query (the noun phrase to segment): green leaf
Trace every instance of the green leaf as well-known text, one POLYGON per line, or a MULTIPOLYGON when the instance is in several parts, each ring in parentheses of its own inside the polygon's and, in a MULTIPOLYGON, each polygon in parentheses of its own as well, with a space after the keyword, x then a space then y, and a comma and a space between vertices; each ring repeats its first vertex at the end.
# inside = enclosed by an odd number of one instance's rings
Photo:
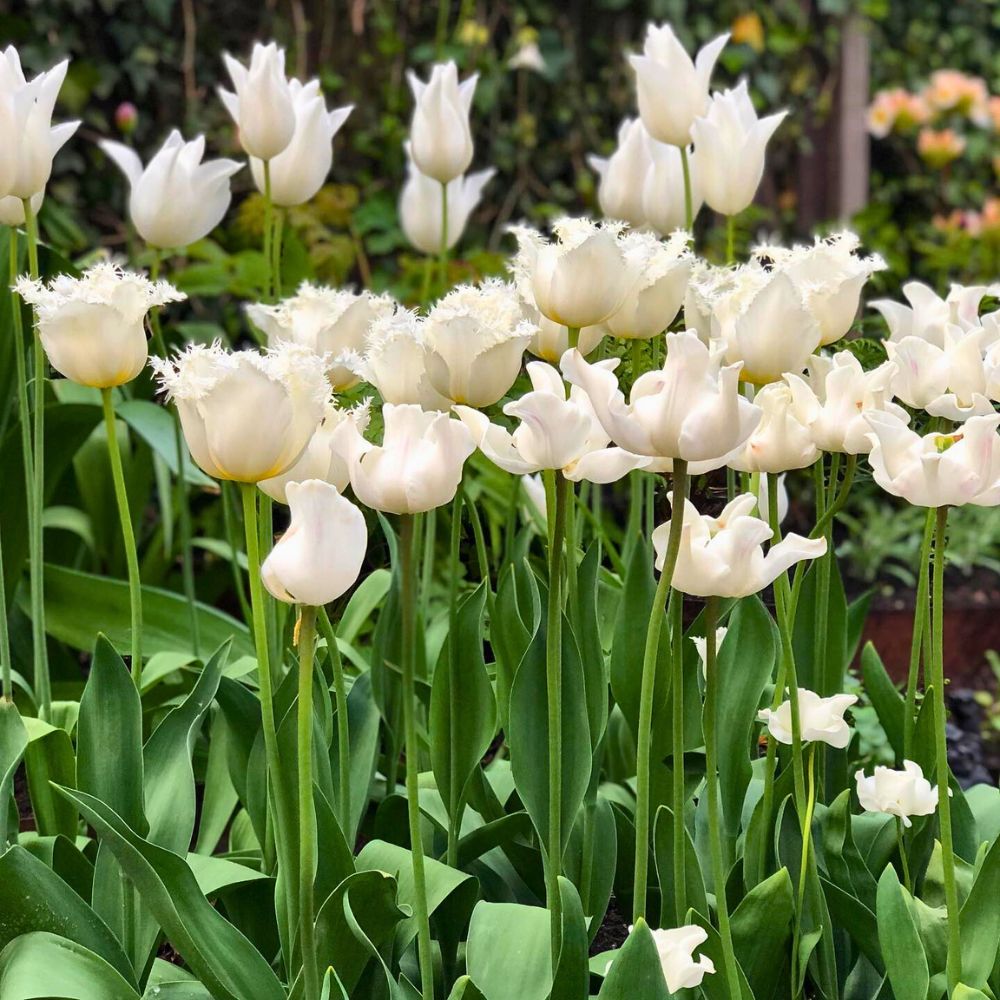
POLYGON ((640 997, 644 1000, 667 1000, 671 995, 667 988, 658 951, 653 936, 646 922, 640 918, 616 957, 604 980, 598 995, 598 1000, 636 1000, 640 997))
POLYGON ((450 994, 447 1000, 487 1000, 468 975, 461 977, 456 981, 450 994))
POLYGON ((960 911, 961 948, 962 958, 962 977, 965 984, 976 989, 984 988, 994 968, 1000 944, 1000 839, 992 844, 981 864, 971 891, 960 911))
POLYGON ((880 976, 884 973, 884 962, 882 952, 879 945, 876 914, 862 902, 836 884, 826 879, 820 879, 829 910, 837 925, 845 930, 880 976))
POLYGON ((346 642, 353 642, 363 628, 370 620, 373 613, 385 599, 391 584, 391 573, 382 567, 368 574, 353 592, 337 626, 337 637, 346 642))
POLYGON ((511 903, 480 902, 474 909, 469 928, 466 956, 468 974, 483 994, 491 1000, 545 1000, 549 996, 552 977, 550 950, 550 923, 548 911, 540 907, 511 903))
MULTIPOLYGON (((610 681, 610 673, 605 657, 600 634, 598 608, 598 583, 600 571, 600 546, 593 542, 578 569, 577 609, 572 617, 574 633, 577 637, 582 664, 591 746, 596 754, 599 750, 607 724, 609 708, 608 690, 610 681)), ((592 772, 593 790, 596 794, 598 761, 592 772)))
POLYGON ((990 1000, 989 996, 981 990, 969 986, 964 983, 958 983, 951 994, 951 1000, 990 1000))
POLYGON ((26 723, 30 740, 23 756, 37 832, 49 836, 61 835, 75 839, 79 817, 72 806, 54 792, 50 782, 74 784, 76 764, 69 734, 66 730, 36 719, 28 719, 26 723))
MULTIPOLYGON (((657 809, 654 821, 653 849, 660 890, 661 905, 663 909, 662 918, 672 920, 675 896, 673 862, 674 815, 671 809, 664 805, 657 809)), ((709 912, 705 886, 698 857, 689 831, 685 828, 685 862, 686 898, 690 907, 700 912, 709 912)))
POLYGON ((573 831, 564 859, 564 872, 581 890, 581 904, 590 922, 589 937, 594 939, 602 923, 613 891, 618 851, 616 826, 611 802, 601 794, 592 802, 585 802, 573 831), (588 846, 586 824, 590 824, 590 859, 584 856, 588 846), (588 861, 590 865, 589 877, 585 874, 588 861))
MULTIPOLYGON (((6 844, 8 840, 8 822, 9 806, 13 790, 13 778, 28 742, 28 735, 16 705, 4 699, 0 701, 0 844, 6 844)), ((6 613, 1 608, 0 613, 6 613)))
MULTIPOLYGON (((165 463, 174 477, 178 475, 177 446, 175 415, 166 408, 148 400, 132 399, 116 403, 115 414, 141 437, 165 463)), ((181 434, 180 439, 184 452, 185 481, 191 486, 215 488, 216 484, 195 463, 181 434)))
POLYGON ((509 563, 501 573, 490 627, 491 643, 496 659, 496 693, 499 723, 505 730, 508 726, 510 694, 515 675, 540 620, 540 604, 534 575, 523 559, 520 563, 509 563))
MULTIPOLYGON (((696 950, 695 955, 706 955, 713 963, 717 972, 704 977, 701 987, 705 1000, 732 1000, 724 971, 725 962, 719 933, 709 920, 696 911, 690 910, 688 922, 699 926, 706 932, 707 938, 696 950)), ((737 965, 742 1000, 755 1000, 743 970, 737 965)))
POLYGON ((588 995, 589 979, 588 948, 589 944, 586 920, 579 895, 571 882, 560 876, 558 880, 562 906, 561 943, 558 962, 549 1000, 575 1000, 588 995))
POLYGON ((877 913, 878 935, 888 977, 892 985, 895 1000, 925 1000, 930 982, 928 966, 921 940, 907 904, 905 893, 893 868, 887 865, 879 880, 877 900, 877 913))
POLYGON ((785 976, 794 908, 794 892, 788 871, 785 867, 754 887, 741 901, 732 915, 731 925, 734 949, 738 963, 745 975, 755 997, 772 997, 785 976))
MULTIPOLYGON (((380 730, 380 715, 373 696, 371 673, 366 671, 355 680, 348 694, 347 701, 350 745, 349 752, 351 801, 350 805, 351 829, 343 833, 349 844, 353 844, 368 805, 370 786, 376 769, 380 730)), ((331 771, 339 790, 339 746, 335 739, 330 748, 331 771)))
POLYGON ((905 713, 905 703, 888 674, 873 644, 869 640, 862 651, 861 664, 864 689, 873 706, 899 761, 903 752, 903 737, 905 713))

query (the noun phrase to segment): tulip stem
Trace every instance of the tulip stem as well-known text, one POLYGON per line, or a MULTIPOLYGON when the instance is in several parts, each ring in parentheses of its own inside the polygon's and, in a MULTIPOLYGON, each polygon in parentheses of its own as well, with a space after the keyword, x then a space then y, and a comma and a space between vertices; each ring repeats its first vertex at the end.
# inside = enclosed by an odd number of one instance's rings
POLYGON ((938 791, 938 806, 948 927, 947 976, 950 995, 962 978, 962 964, 959 917, 959 904, 956 880, 949 784, 950 772, 947 752, 944 662, 943 657, 943 593, 948 506, 936 508, 936 521, 934 545, 931 645, 932 684, 934 689, 935 711, 936 774, 938 791))
MULTIPOLYGON (((51 710, 51 691, 45 623, 44 592, 44 547, 42 517, 44 505, 44 424, 45 386, 45 354, 36 323, 33 344, 33 452, 31 498, 29 524, 30 599, 32 623, 34 681, 35 693, 40 718, 47 719, 51 710)), ((29 199, 23 199, 23 205, 30 277, 36 281, 39 276, 38 243, 39 238, 36 218, 29 199)))
MULTIPOLYGON (((635 823, 636 837, 634 876, 633 923, 645 918, 648 873, 650 811, 650 767, 652 718, 658 651, 666 602, 680 547, 684 513, 684 499, 687 494, 688 480, 686 460, 673 459, 673 500, 668 543, 648 622, 642 669, 637 740, 637 770, 635 823)), ((674 815, 674 826, 683 825, 683 816, 674 815)), ((675 892, 684 892, 683 887, 675 884, 675 892)), ((683 765, 674 760, 674 770, 683 765)))
POLYGON ((904 880, 904 885, 908 892, 912 894, 912 883, 906 847, 905 842, 903 821, 901 817, 896 817, 896 824, 897 844, 904 880))
POLYGON ((313 675, 316 623, 316 607, 303 605, 300 609, 298 629, 299 667, 298 690, 298 793, 299 815, 299 869, 300 891, 299 940, 302 960, 305 1000, 319 1000, 319 983, 314 924, 314 879, 316 840, 316 825, 312 775, 313 753, 312 747, 313 725, 313 675))
POLYGON ((282 251, 285 216, 281 208, 276 208, 274 212, 274 229, 272 245, 272 262, 271 267, 273 287, 273 295, 276 300, 280 300, 283 293, 282 270, 282 251))
MULTIPOLYGON (((738 966, 733 945, 726 893, 726 872, 723 849, 718 782, 717 744, 716 737, 717 711, 716 704, 718 684, 717 669, 717 645, 716 632, 718 617, 718 599, 710 596, 705 604, 706 672, 706 688, 703 719, 706 759, 706 788, 712 871, 720 936, 730 997, 739 998, 741 994, 738 966)), ((674 829, 684 829, 675 816, 674 829)))
POLYGON ((448 270, 448 234, 449 216, 447 190, 447 182, 441 182, 441 196, 442 200, 441 219, 441 237, 439 255, 439 274, 441 286, 439 293, 443 295, 447 288, 448 270))
MULTIPOLYGON (((458 636, 457 619, 459 562, 464 495, 460 484, 453 501, 452 508, 448 571, 448 600, 449 625, 447 642, 452 681, 449 685, 450 739, 450 754, 452 763, 459 758, 459 736, 457 720, 461 711, 459 686, 456 680, 459 668, 458 636)), ((450 786, 447 790, 449 808, 454 805, 454 814, 450 814, 447 835, 447 864, 454 868, 458 868, 458 844, 461 822, 459 771, 452 765, 450 786)))
POLYGON ((734 263, 735 257, 735 227, 736 215, 728 215, 726 218, 726 263, 730 264, 734 263))
POLYGON ((935 529, 935 509, 928 507, 920 552, 920 561, 918 569, 918 583, 915 601, 912 639, 906 692, 903 741, 903 759, 913 759, 913 743, 916 718, 916 701, 919 682, 923 641, 929 627, 928 616, 928 600, 930 585, 931 548, 935 529))
MULTIPOLYGON (((490 623, 494 620, 495 599, 491 583, 491 578, 487 548, 480 516, 475 503, 466 496, 466 505, 473 532, 480 578, 486 585, 486 602, 490 623)), ((519 477, 514 477, 516 481, 519 477)))
POLYGON ((693 202, 689 158, 686 146, 680 146, 680 153, 682 168, 684 188, 685 222, 685 227, 689 233, 693 234, 693 202))
POLYGON ((272 215, 273 211, 270 161, 265 159, 262 163, 264 186, 263 253, 265 269, 263 296, 266 301, 271 300, 274 279, 273 272, 273 253, 272 249, 273 231, 273 224, 272 215))
POLYGON ((405 777, 412 871, 414 882, 414 912, 417 924, 418 954, 423 1000, 434 1000, 434 974, 427 894, 426 889, 419 795, 419 747, 416 722, 415 659, 416 628, 414 541, 414 523, 412 515, 402 515, 400 525, 400 555, 402 628, 401 645, 405 756, 405 777))
POLYGON ((325 609, 319 608, 319 625, 327 644, 328 653, 332 667, 337 718, 338 771, 339 782, 338 799, 338 821, 349 847, 353 847, 353 832, 351 824, 350 722, 344 671, 335 630, 325 609))
POLYGON ((141 692, 142 656, 141 640, 142 626, 142 604, 141 583, 136 544, 120 452, 117 439, 115 414, 111 388, 102 388, 101 392, 109 458, 128 572, 130 600, 131 642, 131 673, 136 689, 141 692))
POLYGON ((580 327, 568 326, 567 329, 567 346, 569 350, 574 350, 578 348, 580 332, 580 327))
POLYGON ((791 958, 791 982, 792 996, 796 998, 801 994, 800 979, 804 970, 799 969, 799 944, 801 936, 801 923, 806 887, 812 837, 812 821, 816 797, 815 767, 816 745, 811 743, 807 752, 808 796, 805 810, 801 817, 801 857, 797 893, 797 902, 793 930, 793 938, 791 958))

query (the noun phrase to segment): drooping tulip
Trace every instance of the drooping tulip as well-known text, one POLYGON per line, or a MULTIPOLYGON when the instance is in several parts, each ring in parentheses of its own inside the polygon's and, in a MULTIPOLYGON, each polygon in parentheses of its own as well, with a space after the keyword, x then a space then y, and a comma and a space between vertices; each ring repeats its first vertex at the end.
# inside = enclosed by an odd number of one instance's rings
POLYGON ((322 418, 329 392, 321 358, 299 345, 284 343, 265 353, 249 350, 230 352, 217 343, 208 347, 194 343, 170 360, 150 359, 161 387, 177 405, 184 435, 194 460, 205 473, 214 478, 254 484, 280 475, 298 460, 322 418))
MULTIPOLYGON (((839 694, 823 698, 815 692, 804 688, 798 688, 798 706, 801 742, 822 742, 836 749, 846 748, 851 739, 851 730, 844 718, 845 711, 859 700, 855 695, 839 694)), ((765 723, 772 737, 781 744, 792 745, 793 741, 791 701, 786 699, 776 710, 764 709, 758 713, 758 719, 765 723)))
POLYGON ((705 113, 708 106, 711 75, 716 61, 729 37, 728 33, 720 36, 703 46, 693 62, 668 23, 658 26, 650 24, 647 28, 642 55, 633 54, 628 59, 636 75, 639 112, 648 133, 658 141, 680 147, 687 146, 692 140, 691 132, 694 120, 705 113))
MULTIPOLYGON (((676 589, 691 596, 745 597, 763 590, 795 563, 823 555, 827 548, 826 538, 810 539, 791 533, 764 552, 762 544, 772 537, 772 531, 764 521, 752 514, 757 505, 757 498, 747 492, 729 502, 717 518, 702 514, 686 499, 680 546, 672 582, 676 589)), ((656 570, 662 570, 669 534, 670 520, 655 528, 652 537, 656 570)))
POLYGON ((367 442, 353 424, 341 424, 345 439, 352 487, 357 498, 372 509, 399 514, 413 514, 427 511, 446 504, 454 498, 461 480, 464 463, 475 449, 471 433, 463 423, 445 413, 426 412, 416 405, 385 405, 382 409, 384 429, 382 446, 367 442))
POLYGON ((272 43, 254 43, 249 68, 226 53, 223 58, 235 91, 218 88, 219 97, 239 129, 239 142, 246 153, 261 160, 271 160, 287 148, 292 141, 296 128, 295 103, 290 83, 285 76, 285 50, 272 43))
POLYGON ((390 296, 314 285, 304 280, 295 294, 274 305, 253 303, 246 307, 248 317, 267 337, 269 346, 273 347, 285 342, 298 344, 318 356, 325 358, 327 376, 335 391, 344 391, 358 383, 359 377, 356 370, 366 346, 369 329, 376 320, 390 316, 397 306, 390 296))
POLYGON ((264 585, 275 598, 285 602, 313 606, 323 606, 344 594, 357 581, 367 548, 367 527, 361 510, 341 495, 336 487, 318 478, 288 484, 287 496, 290 512, 290 524, 261 566, 261 578, 264 585))
POLYGON ((699 156, 699 179, 701 192, 706 203, 715 211, 728 216, 737 215, 752 203, 763 174, 767 143, 788 112, 782 111, 758 120, 744 80, 736 88, 714 94, 704 115, 694 120, 691 130, 699 156))
POLYGON ((78 278, 60 274, 48 284, 22 277, 14 287, 22 299, 33 306, 40 340, 52 367, 77 384, 98 388, 109 388, 129 382, 141 372, 148 357, 145 318, 150 309, 187 298, 165 281, 151 282, 143 275, 123 270, 115 264, 103 262, 91 267, 78 278))
MULTIPOLYGON (((542 362, 532 362, 526 367, 534 390, 505 405, 504 413, 521 421, 513 433, 490 421, 486 415, 465 406, 456 406, 455 411, 470 430, 477 445, 487 458, 504 470, 520 476, 546 469, 559 470, 571 481, 587 480, 597 483, 613 483, 631 470, 649 465, 649 459, 634 455, 616 447, 608 447, 609 437, 600 423, 586 394, 577 386, 570 387, 569 395, 557 369, 542 362)), ((612 370, 618 362, 616 358, 597 363, 605 370, 612 370)))
MULTIPOLYGON (((301 205, 313 198, 325 181, 333 162, 332 140, 353 110, 353 105, 327 111, 318 80, 313 80, 304 84, 293 78, 288 83, 295 121, 293 135, 287 146, 270 159, 271 198, 274 204, 285 207, 301 205)), ((250 166, 258 191, 265 192, 265 181, 263 161, 251 156, 250 166)))
POLYGON ((179 131, 173 130, 145 168, 136 152, 127 145, 104 139, 97 144, 121 170, 130 184, 129 216, 139 235, 151 246, 162 249, 186 247, 209 234, 223 218, 231 201, 230 179, 242 166, 234 160, 225 159, 202 162, 205 148, 204 135, 185 143, 179 131))
MULTIPOLYGON (((647 224, 659 233, 665 236, 686 225, 685 191, 681 153, 680 148, 649 139, 649 154, 650 162, 642 183, 642 212, 647 224)), ((692 202, 692 221, 696 219, 703 203, 700 179, 700 166, 696 152, 688 151, 688 165, 692 202)))
POLYGON ((754 402, 762 411, 762 418, 743 447, 728 463, 733 468, 741 471, 775 474, 806 467, 814 463, 819 455, 810 427, 802 419, 790 387, 785 382, 775 382, 767 385, 755 395, 754 402))
POLYGON ((447 183, 463 175, 471 163, 474 149, 469 120, 478 74, 473 75, 459 84, 457 66, 450 60, 447 64, 434 64, 429 82, 424 83, 412 71, 407 76, 415 100, 415 105, 410 134, 411 155, 415 165, 422 173, 441 183, 447 183))
POLYGON ((643 203, 644 185, 647 173, 652 164, 649 146, 651 141, 641 121, 637 119, 626 118, 619 126, 617 147, 610 157, 588 156, 586 161, 598 175, 598 202, 605 218, 623 221, 636 228, 646 225, 647 221, 643 203))
POLYGON ((893 815, 900 818, 905 827, 913 826, 911 817, 932 815, 938 806, 939 789, 926 779, 920 765, 910 760, 904 760, 902 771, 883 766, 875 766, 872 776, 866 776, 861 768, 855 772, 856 789, 859 802, 864 811, 893 815))

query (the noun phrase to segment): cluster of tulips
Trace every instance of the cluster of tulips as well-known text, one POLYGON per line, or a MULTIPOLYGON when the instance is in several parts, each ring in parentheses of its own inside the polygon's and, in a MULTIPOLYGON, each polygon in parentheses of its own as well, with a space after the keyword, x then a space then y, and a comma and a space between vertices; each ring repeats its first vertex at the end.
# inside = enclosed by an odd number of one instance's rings
MULTIPOLYGON (((953 996, 983 996, 963 979, 959 884, 949 798, 942 644, 944 550, 949 509, 1000 504, 1000 312, 980 314, 989 289, 954 286, 945 300, 916 282, 905 286, 908 303, 873 302, 888 322, 887 361, 870 370, 838 343, 852 330, 867 279, 885 265, 846 231, 791 248, 761 243, 744 263, 733 262, 732 220, 752 202, 763 172, 766 143, 784 114, 758 119, 745 85, 712 95, 709 82, 725 36, 690 58, 668 26, 650 27, 635 67, 640 117, 623 124, 615 154, 595 162, 606 221, 562 217, 547 235, 519 225, 509 278, 458 287, 414 311, 385 295, 304 285, 282 297, 282 209, 311 199, 331 168, 331 140, 351 110, 327 111, 318 84, 286 79, 281 48, 256 45, 249 67, 226 57, 234 91, 220 91, 265 202, 266 287, 245 312, 255 348, 191 344, 173 354, 164 348, 170 306, 186 298, 166 281, 106 262, 41 281, 35 217, 55 152, 75 127, 49 125, 64 65, 27 83, 12 48, 0 66, 0 115, 12 139, 0 153, 0 202, 7 225, 25 227, 30 269, 13 288, 34 313, 34 400, 29 402, 26 346, 18 336, 19 405, 30 517, 36 702, 42 719, 50 714, 41 565, 45 367, 101 393, 131 590, 131 673, 137 692, 143 689, 143 590, 115 425, 116 394, 150 365, 177 418, 178 482, 187 462, 241 489, 266 784, 264 871, 280 878, 275 904, 283 951, 278 964, 294 997, 351 995, 318 930, 316 883, 327 850, 317 800, 318 648, 330 659, 340 777, 333 815, 348 846, 357 832, 357 777, 348 764, 355 737, 332 605, 355 586, 364 567, 374 510, 390 542, 400 627, 397 646, 410 872, 416 957, 393 995, 432 998, 453 987, 446 945, 434 941, 424 845, 427 809, 446 810, 446 864, 458 869, 473 776, 435 757, 441 736, 459 742, 463 715, 486 714, 485 741, 474 742, 473 771, 501 725, 509 745, 511 773, 543 858, 553 996, 589 996, 559 983, 575 912, 601 919, 566 858, 582 809, 584 838, 592 837, 610 707, 618 700, 634 731, 634 777, 625 782, 634 814, 632 927, 627 945, 604 963, 602 996, 639 996, 633 956, 653 948, 663 981, 649 986, 651 998, 719 980, 719 996, 744 996, 748 972, 737 959, 728 890, 739 818, 721 785, 719 697, 755 650, 742 646, 736 603, 773 588, 779 650, 769 696, 752 703, 767 749, 746 808, 769 831, 778 811, 797 818, 790 995, 803 995, 819 937, 807 904, 817 865, 813 833, 826 747, 843 750, 853 737, 846 715, 857 695, 799 685, 793 637, 807 563, 819 602, 832 586, 832 526, 863 458, 884 491, 928 510, 909 684, 900 712, 903 766, 855 775, 859 808, 894 818, 907 893, 913 891, 906 834, 915 817, 937 816, 948 935, 946 986, 953 996), (635 641, 628 707, 608 676, 592 598, 605 549, 583 555, 581 531, 602 488, 628 477, 632 488, 626 553, 615 562, 652 561, 659 580, 640 620, 623 604, 635 641), (495 579, 464 469, 476 450, 510 476, 509 504, 544 523, 545 574, 531 575, 537 614, 521 612, 519 641, 503 634, 503 602, 525 584, 512 560, 495 579), (421 553, 434 553, 435 510, 452 505, 447 680, 451 704, 420 693, 428 680, 421 553), (475 643, 488 633, 497 671, 463 678, 456 554, 464 509, 473 524, 481 583, 475 643), (809 537, 783 532, 786 472, 812 469, 817 520, 809 537), (280 737, 288 659, 273 602, 295 606, 296 735, 292 746, 280 737), (713 264, 695 255, 693 222, 702 203, 730 220, 729 261, 713 264), (658 802, 670 821, 659 918, 649 912, 653 821, 658 802), (707 849, 713 911, 695 919, 693 836, 707 849), (718 471, 728 496, 721 509, 691 502, 691 481, 718 471), (920 718, 932 718, 935 786, 913 758, 920 718), (685 772, 693 696, 702 731, 704 780, 685 772), (653 740, 654 716, 670 704, 669 746, 653 740), (705 599, 697 624, 685 637, 684 597, 705 599), (273 503, 288 506, 289 528, 272 544, 273 503), (657 525, 659 486, 666 481, 671 517, 657 525), (684 669, 691 637, 700 652, 700 673, 684 669), (429 806, 424 746, 429 746, 435 785, 429 806), (597 656, 597 689, 579 664, 597 656), (579 712, 590 741, 578 744, 579 712)), ((449 63, 410 81, 415 104, 400 218, 415 247, 446 257, 492 173, 467 174, 474 153, 469 119, 476 85, 449 63)), ((157 261, 209 233, 227 212, 235 160, 202 161, 205 143, 173 133, 146 167, 129 147, 100 144, 130 182, 129 217, 157 261)), ((774 871, 773 843, 746 837, 740 860, 749 887, 774 871)), ((825 634, 818 632, 812 676, 825 681, 825 634)), ((473 979, 457 978, 452 996, 481 996, 473 979)), ((189 538, 184 575, 194 605, 189 538)), ((4 695, 13 695, 7 653, 4 695)), ((384 792, 397 790, 394 763, 384 792)))

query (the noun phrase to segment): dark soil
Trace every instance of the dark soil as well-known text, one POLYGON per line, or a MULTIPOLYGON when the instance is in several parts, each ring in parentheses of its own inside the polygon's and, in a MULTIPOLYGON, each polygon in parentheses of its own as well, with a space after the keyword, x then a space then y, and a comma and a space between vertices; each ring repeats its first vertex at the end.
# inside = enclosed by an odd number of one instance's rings
POLYGON ((629 922, 619 909, 616 896, 612 893, 604 920, 591 945, 589 953, 591 957, 600 953, 620 948, 628 937, 629 929, 629 922))

